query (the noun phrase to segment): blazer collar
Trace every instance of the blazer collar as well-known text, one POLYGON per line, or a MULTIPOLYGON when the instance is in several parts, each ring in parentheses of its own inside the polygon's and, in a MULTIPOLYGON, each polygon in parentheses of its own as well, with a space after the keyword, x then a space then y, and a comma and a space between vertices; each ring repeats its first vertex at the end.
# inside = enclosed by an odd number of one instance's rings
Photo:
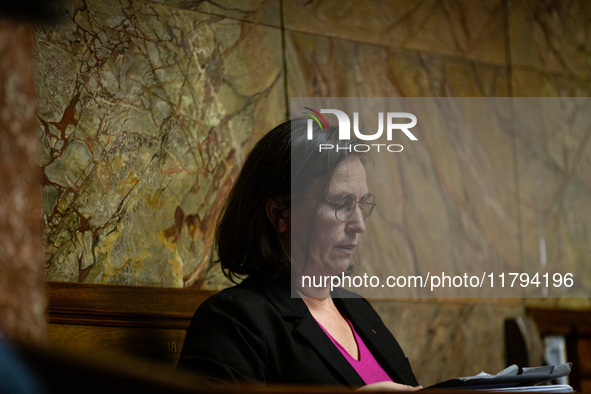
MULTIPOLYGON (((366 301, 357 294, 338 288, 331 294, 336 306, 352 324, 356 331, 378 362, 395 382, 401 383, 415 381, 414 376, 410 376, 400 367, 406 360, 400 348, 377 314, 366 301)), ((296 326, 296 330, 318 353, 333 368, 335 373, 346 386, 359 387, 366 384, 355 370, 323 331, 309 311, 306 305, 293 287, 280 283, 273 283, 260 286, 270 301, 284 318, 296 318, 301 319, 296 326)))
POLYGON ((269 300, 275 307, 283 317, 302 317, 309 312, 307 307, 294 288, 282 282, 274 281, 274 282, 258 285, 269 300))
POLYGON ((270 301, 284 318, 298 318, 300 321, 296 325, 295 329, 327 363, 344 385, 352 387, 359 387, 366 384, 363 380, 322 329, 310 313, 306 305, 297 292, 293 287, 275 283, 263 287, 263 291, 270 301))

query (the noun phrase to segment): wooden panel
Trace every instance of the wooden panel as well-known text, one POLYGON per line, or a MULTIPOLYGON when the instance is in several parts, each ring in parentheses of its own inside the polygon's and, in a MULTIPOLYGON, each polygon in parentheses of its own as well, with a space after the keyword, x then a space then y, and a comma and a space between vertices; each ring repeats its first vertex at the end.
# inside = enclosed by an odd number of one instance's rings
POLYGON ((580 338, 577 343, 579 359, 579 367, 580 373, 582 378, 591 380, 591 336, 586 338, 580 338))
POLYGON ((216 292, 203 290, 104 285, 55 282, 47 282, 46 289, 48 304, 47 310, 50 323, 94 325, 121 326, 176 328, 187 328, 191 318, 200 303, 216 292))
POLYGON ((535 321, 542 335, 553 334, 561 334, 566 335, 576 331, 578 334, 591 334, 591 311, 557 310, 538 308, 527 308, 527 314, 531 316, 535 321))
POLYGON ((536 322, 542 335, 551 335, 556 334, 565 336, 566 342, 567 360, 573 362, 573 368, 569 377, 569 381, 572 387, 576 390, 584 392, 591 393, 591 388, 589 384, 591 380, 591 311, 587 310, 556 310, 540 308, 527 308, 527 312, 536 322))
POLYGON ((124 354, 130 356, 160 362, 163 366, 176 367, 186 333, 184 329, 168 329, 124 327, 116 327, 51 324, 48 327, 48 337, 50 346, 55 349, 64 350, 71 353, 105 356, 124 354))
POLYGON ((186 330, 195 311, 204 300, 216 292, 191 289, 177 289, 48 282, 46 288, 48 299, 48 336, 51 349, 69 354, 94 358, 109 359, 133 372, 149 374, 159 371, 172 371, 176 366, 184 341, 186 330))

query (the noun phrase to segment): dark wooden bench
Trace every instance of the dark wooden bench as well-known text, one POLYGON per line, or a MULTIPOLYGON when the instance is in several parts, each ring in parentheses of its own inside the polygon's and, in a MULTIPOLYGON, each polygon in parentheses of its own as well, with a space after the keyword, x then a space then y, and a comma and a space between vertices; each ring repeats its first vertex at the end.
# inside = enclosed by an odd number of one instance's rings
POLYGON ((46 286, 48 301, 48 337, 50 347, 70 353, 100 358, 122 356, 131 368, 143 373, 149 373, 156 369, 165 370, 174 368, 178 360, 188 326, 195 310, 206 299, 216 292, 203 290, 84 284, 74 283, 48 282, 46 286), (154 361, 149 363, 139 362, 142 360, 154 361))

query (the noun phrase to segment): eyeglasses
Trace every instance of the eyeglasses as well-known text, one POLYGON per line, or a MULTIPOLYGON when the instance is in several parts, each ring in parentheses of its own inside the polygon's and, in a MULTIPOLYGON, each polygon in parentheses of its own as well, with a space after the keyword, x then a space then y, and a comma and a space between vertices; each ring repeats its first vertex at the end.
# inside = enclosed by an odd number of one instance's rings
POLYGON ((334 205, 335 209, 335 216, 338 221, 345 222, 350 219, 358 203, 364 220, 364 221, 368 219, 376 205, 375 200, 375 196, 372 194, 368 194, 359 201, 357 201, 355 194, 345 194, 337 201, 326 200, 320 199, 320 201, 324 201, 334 205))

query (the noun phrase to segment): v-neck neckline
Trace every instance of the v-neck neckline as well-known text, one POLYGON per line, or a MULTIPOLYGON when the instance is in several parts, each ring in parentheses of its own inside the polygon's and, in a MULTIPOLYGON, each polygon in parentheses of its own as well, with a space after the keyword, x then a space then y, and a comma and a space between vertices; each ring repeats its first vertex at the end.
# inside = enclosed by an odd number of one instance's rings
POLYGON ((342 316, 348 324, 353 336, 358 353, 358 359, 352 356, 343 345, 332 336, 316 318, 314 319, 338 349, 342 352, 344 356, 350 356, 347 358, 358 363, 361 363, 361 348, 359 344, 360 339, 353 326, 351 322, 344 316, 342 316))

